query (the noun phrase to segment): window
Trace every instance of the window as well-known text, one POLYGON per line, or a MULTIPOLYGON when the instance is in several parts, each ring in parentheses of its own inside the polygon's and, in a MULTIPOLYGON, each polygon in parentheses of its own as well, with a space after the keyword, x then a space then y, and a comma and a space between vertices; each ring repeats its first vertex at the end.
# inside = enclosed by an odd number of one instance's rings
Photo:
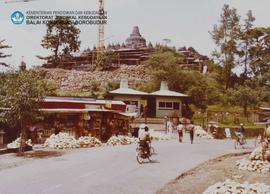
POLYGON ((159 102, 159 109, 173 109, 173 102, 159 102))
POLYGON ((173 108, 173 103, 171 102, 165 102, 166 106, 166 108, 171 109, 173 108))
POLYGON ((131 101, 130 104, 132 105, 136 105, 137 108, 138 106, 138 101, 131 101))
POLYGON ((159 108, 165 108, 165 102, 159 102, 159 108))
POLYGON ((123 102, 127 105, 136 105, 134 106, 138 107, 138 101, 125 101, 123 102))

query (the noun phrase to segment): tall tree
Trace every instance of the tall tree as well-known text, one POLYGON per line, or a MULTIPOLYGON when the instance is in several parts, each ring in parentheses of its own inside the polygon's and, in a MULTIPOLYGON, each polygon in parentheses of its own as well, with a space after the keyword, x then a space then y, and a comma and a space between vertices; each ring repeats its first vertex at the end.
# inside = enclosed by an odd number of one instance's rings
POLYGON ((61 62, 61 56, 65 55, 69 55, 73 52, 75 52, 79 50, 80 46, 79 36, 80 30, 72 23, 68 17, 56 16, 57 17, 53 20, 49 21, 47 25, 47 32, 45 36, 44 36, 41 44, 43 48, 50 49, 53 53, 51 56, 45 57, 38 56, 38 58, 48 60, 57 65, 61 62))
POLYGON ((251 10, 249 10, 246 15, 247 16, 245 20, 244 18, 244 24, 241 31, 240 37, 240 41, 239 48, 240 46, 239 55, 240 60, 239 58, 240 65, 242 65, 244 66, 244 70, 242 74, 242 78, 243 77, 246 79, 250 73, 250 60, 251 62, 250 52, 249 52, 252 46, 253 42, 253 35, 252 31, 253 27, 253 22, 255 21, 255 17, 253 15, 251 10))
POLYGON ((24 151, 22 149, 26 134, 26 127, 32 124, 40 117, 39 104, 40 100, 48 93, 47 86, 47 82, 45 82, 39 77, 34 73, 27 71, 19 71, 21 72, 5 75, 3 78, 4 83, 0 90, 0 106, 7 110, 0 113, 0 121, 7 124, 9 126, 15 128, 19 128, 21 132, 21 147, 20 151, 24 151))
POLYGON ((239 23, 240 17, 237 13, 237 11, 235 8, 231 8, 227 5, 225 4, 222 10, 221 18, 220 23, 219 25, 215 25, 211 34, 214 41, 217 47, 217 48, 213 53, 213 55, 217 61, 223 68, 223 75, 222 75, 225 82, 226 89, 228 89, 231 85, 231 81, 232 69, 236 66, 237 62, 236 63, 237 47, 237 42, 239 38, 240 29, 240 25, 239 23))
POLYGON ((251 59, 250 65, 253 75, 257 76, 259 78, 263 78, 265 74, 269 73, 270 67, 270 28, 264 28, 260 27, 262 28, 255 28, 251 30, 253 44, 249 50, 249 54, 251 59))
MULTIPOLYGON (((8 55, 3 53, 2 51, 1 53, 1 49, 4 49, 11 48, 11 46, 7 45, 4 44, 5 40, 0 40, 0 58, 4 58, 12 56, 8 54, 8 55)), ((0 61, 0 65, 8 67, 6 66, 9 66, 5 63, 0 61)))

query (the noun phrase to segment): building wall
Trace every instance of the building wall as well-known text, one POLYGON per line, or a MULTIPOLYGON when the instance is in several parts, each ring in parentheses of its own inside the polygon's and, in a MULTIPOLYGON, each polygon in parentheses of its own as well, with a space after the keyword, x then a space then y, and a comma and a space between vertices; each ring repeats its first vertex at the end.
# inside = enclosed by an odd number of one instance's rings
POLYGON ((120 100, 125 102, 128 101, 133 101, 137 102, 137 112, 140 113, 141 102, 144 100, 145 100, 145 98, 141 96, 137 96, 133 95, 135 96, 127 95, 116 95, 112 98, 115 100, 120 100))
POLYGON ((40 102, 40 106, 43 108, 48 109, 66 108, 67 109, 83 109, 85 108, 85 104, 84 103, 80 103, 64 102, 40 102))
POLYGON ((180 98, 172 97, 156 97, 156 117, 160 118, 164 118, 162 117, 173 115, 175 113, 177 113, 180 118, 182 115, 182 102, 180 98), (172 103, 174 102, 179 103, 179 109, 161 109, 159 106, 159 102, 172 102, 172 103))

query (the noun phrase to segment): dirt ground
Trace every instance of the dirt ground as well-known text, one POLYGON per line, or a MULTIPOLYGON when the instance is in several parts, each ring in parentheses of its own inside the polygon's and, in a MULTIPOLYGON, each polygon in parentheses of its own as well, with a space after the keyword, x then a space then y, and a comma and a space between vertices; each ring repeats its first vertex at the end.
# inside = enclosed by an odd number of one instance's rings
POLYGON ((253 172, 238 170, 235 164, 237 160, 247 157, 250 153, 240 153, 238 154, 230 154, 208 161, 189 171, 181 175, 173 181, 164 186, 161 190, 156 193, 159 194, 200 194, 204 192, 208 187, 218 182, 222 182, 228 178, 236 181, 242 183, 246 181, 250 183, 260 182, 265 184, 270 185, 270 172, 266 174, 262 174, 255 172, 253 172))

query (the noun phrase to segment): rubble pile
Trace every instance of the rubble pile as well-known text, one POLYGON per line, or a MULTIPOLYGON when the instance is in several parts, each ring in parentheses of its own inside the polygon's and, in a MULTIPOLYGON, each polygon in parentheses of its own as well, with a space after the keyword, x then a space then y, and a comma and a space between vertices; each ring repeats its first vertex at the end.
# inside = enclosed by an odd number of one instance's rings
POLYGON ((77 140, 72 136, 67 133, 60 133, 56 135, 54 134, 53 134, 48 138, 46 140, 44 144, 45 147, 48 147, 54 149, 66 149, 75 148, 79 148, 80 146, 77 140))
POLYGON ((55 69, 40 68, 36 68, 34 71, 38 73, 42 77, 47 80, 51 80, 56 83, 60 90, 63 91, 83 90, 85 88, 89 87, 89 80, 94 80, 103 82, 118 81, 122 79, 128 79, 130 83, 135 83, 149 80, 150 76, 146 72, 146 68, 142 65, 121 65, 120 67, 114 70, 110 71, 94 71, 96 72, 88 71, 83 71, 69 70, 54 68, 55 69))
POLYGON ((170 139, 169 135, 159 132, 155 131, 153 129, 149 130, 149 131, 151 139, 159 141, 162 140, 169 140, 170 139))
POLYGON ((250 160, 246 158, 242 158, 244 159, 238 160, 236 163, 236 167, 237 165, 238 169, 242 170, 255 171, 261 173, 265 173, 270 172, 270 163, 268 161, 256 160, 250 160))
POLYGON ((112 146, 119 145, 127 145, 131 144, 138 143, 139 139, 138 141, 138 138, 131 137, 120 135, 118 136, 113 136, 108 140, 106 144, 109 145, 114 145, 112 146))
POLYGON ((270 163, 267 161, 263 161, 263 156, 266 151, 263 146, 258 146, 260 147, 255 148, 251 154, 250 153, 249 158, 244 158, 236 162, 236 166, 241 170, 256 171, 254 172, 265 173, 270 172, 270 163))
POLYGON ((263 158, 263 151, 262 153, 263 150, 261 146, 260 146, 255 149, 253 151, 250 155, 249 158, 251 160, 262 160, 263 158))
POLYGON ((210 134, 205 131, 202 127, 198 126, 196 126, 195 129, 195 136, 200 138, 213 139, 215 138, 210 134))
POLYGON ((77 141, 81 148, 82 147, 94 147, 101 146, 102 144, 100 140, 94 137, 88 136, 81 136, 77 141))
MULTIPOLYGON (((20 137, 18 138, 12 142, 8 144, 7 143, 7 148, 10 149, 15 149, 20 147, 21 139, 20 137)), ((29 139, 24 143, 28 146, 31 146, 32 148, 32 143, 31 139, 29 139)))
POLYGON ((219 182, 207 188, 207 190, 202 193, 205 194, 231 194, 229 193, 235 194, 239 193, 256 194, 269 194, 270 192, 270 186, 266 185, 262 183, 248 184, 250 183, 246 182, 242 184, 229 179, 227 179, 227 180, 223 182, 219 182))

